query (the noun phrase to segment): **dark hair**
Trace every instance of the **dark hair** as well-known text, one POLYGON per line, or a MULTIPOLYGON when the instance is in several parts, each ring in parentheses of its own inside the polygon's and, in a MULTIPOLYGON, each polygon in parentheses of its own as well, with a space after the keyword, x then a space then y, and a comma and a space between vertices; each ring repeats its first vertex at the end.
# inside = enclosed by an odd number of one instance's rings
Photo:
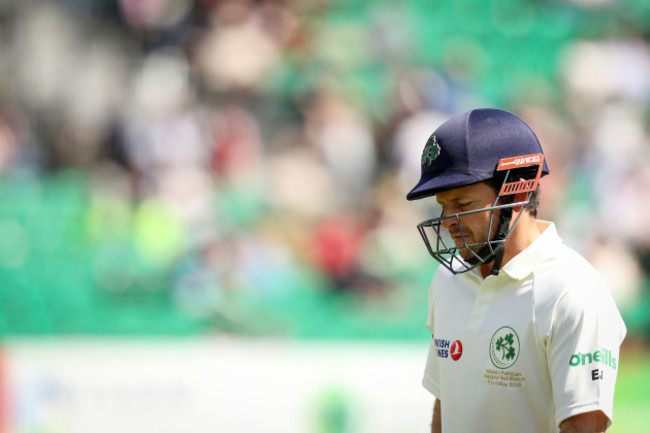
POLYGON ((530 200, 526 208, 533 217, 536 218, 540 201, 541 190, 541 186, 539 184, 537 188, 537 189, 532 192, 530 198, 530 200))

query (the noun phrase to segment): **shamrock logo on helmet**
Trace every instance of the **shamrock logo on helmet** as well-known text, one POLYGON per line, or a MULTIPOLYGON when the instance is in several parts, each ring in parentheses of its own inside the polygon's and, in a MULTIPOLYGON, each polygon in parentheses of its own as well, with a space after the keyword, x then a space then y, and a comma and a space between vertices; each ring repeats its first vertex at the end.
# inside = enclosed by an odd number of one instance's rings
POLYGON ((440 147, 438 143, 435 135, 432 135, 427 142, 424 148, 422 155, 421 162, 422 166, 428 166, 432 164, 436 160, 440 153, 440 147))

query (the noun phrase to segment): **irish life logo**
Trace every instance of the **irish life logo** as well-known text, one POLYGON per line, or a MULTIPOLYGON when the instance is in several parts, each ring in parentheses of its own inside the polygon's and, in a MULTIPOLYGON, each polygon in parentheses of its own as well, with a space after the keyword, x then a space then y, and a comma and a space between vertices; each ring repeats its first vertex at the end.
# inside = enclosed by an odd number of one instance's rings
POLYGON ((489 353, 492 364, 499 369, 506 369, 514 365, 518 358, 520 350, 520 343, 519 338, 515 330, 507 325, 498 329, 491 338, 489 349, 489 353))

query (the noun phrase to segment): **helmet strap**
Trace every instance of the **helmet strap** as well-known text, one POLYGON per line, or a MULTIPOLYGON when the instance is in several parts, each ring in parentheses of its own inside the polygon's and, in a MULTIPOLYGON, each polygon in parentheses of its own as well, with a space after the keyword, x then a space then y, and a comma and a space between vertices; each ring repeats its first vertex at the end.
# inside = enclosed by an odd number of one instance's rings
POLYGON ((495 258, 495 249, 487 245, 483 245, 475 254, 475 256, 467 260, 465 260, 469 265, 473 266, 479 264, 486 264, 492 262, 495 258))
MULTIPOLYGON (((501 214, 499 225, 493 241, 499 242, 499 245, 494 249, 494 262, 492 266, 491 273, 493 275, 498 275, 502 264, 505 250, 505 242, 500 242, 505 240, 509 234, 513 208, 509 206, 508 208, 504 208, 501 214)), ((506 203, 511 204, 514 200, 514 196, 511 195, 506 198, 506 203)))

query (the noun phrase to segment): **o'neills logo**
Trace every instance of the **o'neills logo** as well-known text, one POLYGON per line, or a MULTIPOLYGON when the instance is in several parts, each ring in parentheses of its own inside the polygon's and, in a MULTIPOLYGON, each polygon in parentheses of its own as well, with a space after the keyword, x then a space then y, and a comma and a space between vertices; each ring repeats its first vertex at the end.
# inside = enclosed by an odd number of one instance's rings
POLYGON ((590 364, 594 362, 601 363, 605 365, 610 367, 615 370, 617 367, 617 359, 613 357, 611 349, 603 349, 590 353, 589 352, 583 353, 578 353, 571 355, 569 362, 570 366, 574 367, 582 365, 582 366, 590 364))

